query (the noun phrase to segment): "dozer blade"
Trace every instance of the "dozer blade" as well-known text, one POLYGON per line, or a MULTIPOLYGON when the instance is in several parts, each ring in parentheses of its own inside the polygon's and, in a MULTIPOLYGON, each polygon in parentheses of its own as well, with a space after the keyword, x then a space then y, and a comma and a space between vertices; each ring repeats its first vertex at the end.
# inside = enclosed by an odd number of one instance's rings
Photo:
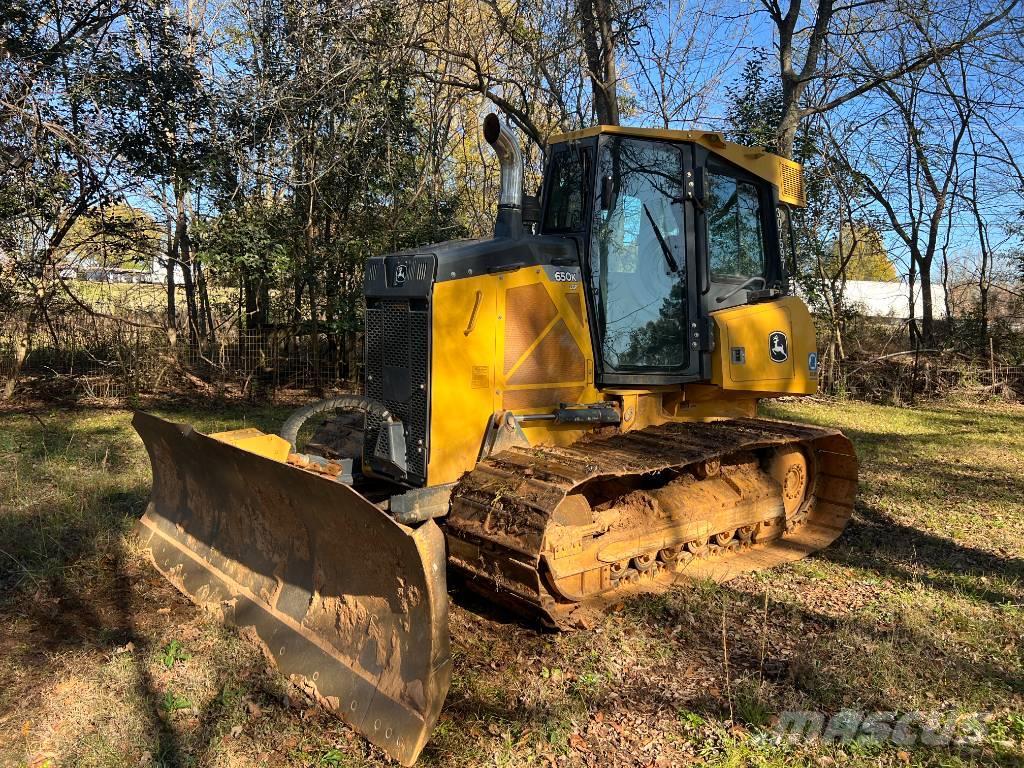
POLYGON ((281 671, 390 756, 408 766, 416 760, 436 721, 449 686, 450 669, 444 537, 433 521, 412 529, 397 523, 348 486, 219 441, 181 425, 137 412, 132 423, 145 443, 153 467, 153 495, 137 529, 158 570, 197 604, 218 611, 225 621, 256 637, 281 671))

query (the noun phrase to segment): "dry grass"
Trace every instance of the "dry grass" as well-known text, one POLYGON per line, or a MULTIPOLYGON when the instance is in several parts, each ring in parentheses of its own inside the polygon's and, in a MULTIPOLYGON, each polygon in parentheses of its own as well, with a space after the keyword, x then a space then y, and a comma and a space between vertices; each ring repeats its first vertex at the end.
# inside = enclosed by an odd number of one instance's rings
MULTIPOLYGON (((553 635, 538 632, 457 593, 450 616, 456 668, 451 693, 422 765, 792 765, 1019 764, 1022 759, 1024 676, 1021 648, 1024 581, 1024 407, 974 406, 912 410, 853 404, 802 402, 772 405, 771 416, 839 425, 855 440, 863 463, 862 491, 851 527, 833 547, 815 558, 719 586, 706 584, 625 602, 591 631, 553 635), (841 709, 986 711, 992 715, 985 739, 967 749, 904 747, 865 742, 836 746, 778 744, 769 731, 776 713, 793 708, 835 712, 841 709), (722 664, 722 612, 728 637, 729 679, 722 664)), ((0 432, 0 765, 122 766, 379 765, 382 755, 315 707, 267 666, 258 652, 188 604, 134 552, 124 535, 145 504, 149 468, 124 410, 81 410, 3 416, 0 432)), ((275 410, 246 411, 170 413, 208 430, 246 423, 272 428, 283 415, 275 410)))

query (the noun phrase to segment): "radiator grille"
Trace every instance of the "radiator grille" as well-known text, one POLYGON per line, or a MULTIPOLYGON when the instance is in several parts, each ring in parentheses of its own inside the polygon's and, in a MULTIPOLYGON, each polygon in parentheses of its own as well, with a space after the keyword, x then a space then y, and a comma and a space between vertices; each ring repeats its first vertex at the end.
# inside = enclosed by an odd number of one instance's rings
POLYGON ((801 170, 800 166, 780 159, 781 183, 781 194, 792 199, 801 206, 806 204, 805 194, 801 170))
MULTIPOLYGON (((429 399, 428 377, 429 337, 428 312, 424 302, 386 299, 368 303, 366 311, 366 393, 368 397, 383 403, 405 426, 407 453, 408 482, 417 485, 425 484, 426 476, 429 399), (408 397, 397 397, 385 380, 387 369, 394 380, 396 371, 408 374, 408 397)), ((366 420, 366 438, 364 449, 368 459, 376 442, 380 426, 380 419, 369 413, 366 420)))

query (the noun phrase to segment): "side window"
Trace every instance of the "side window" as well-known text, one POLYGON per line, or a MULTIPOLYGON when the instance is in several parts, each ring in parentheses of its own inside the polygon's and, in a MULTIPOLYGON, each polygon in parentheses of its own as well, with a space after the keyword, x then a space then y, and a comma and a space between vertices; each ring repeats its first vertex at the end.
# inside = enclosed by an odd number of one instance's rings
POLYGON ((584 150, 575 151, 569 148, 554 155, 546 182, 549 186, 546 208, 544 214, 544 230, 548 232, 576 232, 582 230, 585 204, 588 152, 584 150))
POLYGON ((705 215, 707 224, 708 254, 712 280, 744 280, 753 276, 763 275, 765 270, 765 260, 759 189, 754 184, 728 176, 711 172, 707 174, 707 187, 705 205, 705 215))

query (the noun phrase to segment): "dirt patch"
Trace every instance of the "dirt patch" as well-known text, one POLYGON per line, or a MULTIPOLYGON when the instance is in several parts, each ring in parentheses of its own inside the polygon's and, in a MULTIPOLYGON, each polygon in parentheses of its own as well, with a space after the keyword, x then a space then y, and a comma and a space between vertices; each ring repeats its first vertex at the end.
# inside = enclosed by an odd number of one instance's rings
POLYGON ((612 530, 620 530, 643 531, 650 527, 652 523, 667 520, 669 516, 660 506, 655 499, 643 491, 635 491, 617 500, 614 507, 619 516, 611 526, 612 530))

